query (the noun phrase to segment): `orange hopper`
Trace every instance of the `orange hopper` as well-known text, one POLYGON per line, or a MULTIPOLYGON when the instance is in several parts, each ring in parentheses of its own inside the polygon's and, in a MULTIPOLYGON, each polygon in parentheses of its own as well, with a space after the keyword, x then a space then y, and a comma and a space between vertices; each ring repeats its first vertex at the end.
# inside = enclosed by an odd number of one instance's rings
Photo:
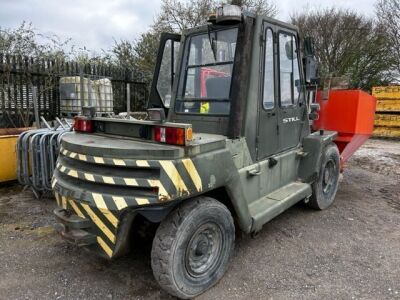
POLYGON ((376 106, 376 98, 360 90, 330 90, 328 100, 322 99, 321 91, 317 95, 317 102, 320 104, 319 119, 314 122, 313 126, 314 130, 322 130, 337 131, 338 135, 335 141, 339 149, 341 156, 341 162, 342 168, 344 163, 372 134, 374 125, 374 118, 376 106))

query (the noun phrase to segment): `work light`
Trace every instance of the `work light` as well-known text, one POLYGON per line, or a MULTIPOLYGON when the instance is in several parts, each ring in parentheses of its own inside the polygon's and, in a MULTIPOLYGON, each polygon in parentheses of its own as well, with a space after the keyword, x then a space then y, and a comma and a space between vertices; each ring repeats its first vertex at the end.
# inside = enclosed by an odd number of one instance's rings
POLYGON ((223 5, 217 9, 216 22, 216 23, 220 24, 224 23, 225 24, 232 24, 237 23, 241 21, 242 13, 241 9, 239 6, 233 5, 223 5))

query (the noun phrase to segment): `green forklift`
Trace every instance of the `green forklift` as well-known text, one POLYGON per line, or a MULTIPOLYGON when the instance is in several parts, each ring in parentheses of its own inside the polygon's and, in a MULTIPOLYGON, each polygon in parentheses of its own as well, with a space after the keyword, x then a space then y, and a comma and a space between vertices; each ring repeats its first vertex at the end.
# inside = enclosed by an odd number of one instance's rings
POLYGON ((151 252, 151 264, 155 279, 165 291, 182 299, 192 298, 204 292, 219 281, 227 269, 234 250, 235 232, 240 230, 248 234, 257 234, 266 223, 300 201, 315 209, 326 209, 333 203, 338 187, 341 164, 341 155, 336 144, 337 132, 325 130, 313 131, 310 125, 318 116, 318 104, 314 103, 317 81, 317 69, 311 39, 300 42, 298 30, 295 26, 264 16, 245 12, 235 5, 224 5, 211 15, 207 24, 184 31, 182 35, 162 34, 148 105, 148 120, 127 120, 95 117, 92 109, 84 109, 84 114, 75 119, 74 131, 63 136, 59 157, 52 181, 52 186, 58 206, 54 211, 57 231, 68 241, 110 259, 118 258, 133 247, 131 236, 144 223, 157 225, 151 252))

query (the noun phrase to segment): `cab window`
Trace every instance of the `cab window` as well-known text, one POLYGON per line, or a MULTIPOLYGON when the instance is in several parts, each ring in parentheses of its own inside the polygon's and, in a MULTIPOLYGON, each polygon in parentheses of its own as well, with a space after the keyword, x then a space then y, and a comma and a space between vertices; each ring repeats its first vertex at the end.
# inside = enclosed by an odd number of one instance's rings
POLYGON ((291 34, 281 32, 279 35, 279 49, 280 91, 280 103, 282 107, 285 107, 297 104, 299 100, 301 88, 300 83, 300 77, 297 44, 295 36, 291 34))
POLYGON ((170 107, 171 98, 171 94, 175 72, 178 52, 179 50, 180 42, 173 41, 171 40, 167 40, 164 49, 157 84, 157 90, 159 94, 161 99, 166 107, 170 107))
POLYGON ((270 109, 274 108, 274 98, 275 94, 274 77, 274 64, 273 41, 273 32, 269 27, 266 31, 265 42, 265 46, 264 69, 264 77, 263 100, 263 105, 264 109, 270 109))

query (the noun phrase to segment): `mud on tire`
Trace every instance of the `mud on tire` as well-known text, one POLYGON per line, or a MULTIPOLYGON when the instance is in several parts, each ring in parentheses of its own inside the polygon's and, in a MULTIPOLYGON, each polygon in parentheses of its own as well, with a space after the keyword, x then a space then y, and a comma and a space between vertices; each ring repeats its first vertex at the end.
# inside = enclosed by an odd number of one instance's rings
POLYGON ((192 298, 204 292, 218 282, 225 272, 233 253, 235 233, 234 222, 228 209, 221 203, 209 197, 200 197, 184 202, 167 216, 161 223, 154 238, 151 254, 151 263, 154 276, 161 287, 169 293, 183 299, 192 298))

